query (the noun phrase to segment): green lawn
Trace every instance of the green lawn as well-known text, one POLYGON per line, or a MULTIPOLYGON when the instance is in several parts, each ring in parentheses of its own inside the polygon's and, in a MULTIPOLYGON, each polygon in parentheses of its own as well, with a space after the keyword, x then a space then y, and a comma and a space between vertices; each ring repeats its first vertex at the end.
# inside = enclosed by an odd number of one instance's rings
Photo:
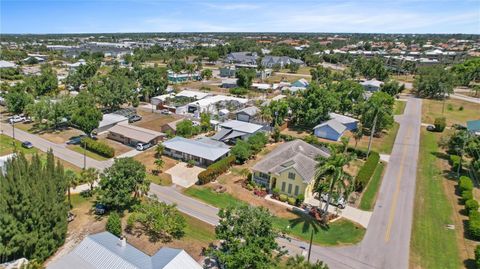
POLYGON ((165 186, 170 186, 172 185, 172 181, 171 178, 167 178, 167 176, 165 175, 157 175, 157 176, 150 173, 147 173, 145 177, 153 183, 154 183, 158 185, 165 186))
POLYGON ((406 105, 407 102, 403 101, 397 101, 399 100, 395 101, 394 114, 395 115, 402 115, 404 112, 406 105))
MULTIPOLYGON (((299 213, 297 218, 288 219, 276 217, 274 217, 273 224, 275 228, 297 238, 308 241, 310 239, 311 229, 315 229, 314 242, 318 244, 327 245, 350 244, 358 243, 363 237, 366 230, 347 220, 340 220, 330 224, 329 229, 322 229, 318 224, 318 223, 308 216, 299 213)), ((246 203, 237 199, 228 193, 217 193, 212 190, 207 188, 192 187, 184 191, 185 194, 203 201, 208 204, 221 208, 232 206, 246 205, 246 203)))
POLYGON ((375 204, 377 193, 382 181, 382 175, 384 168, 384 164, 380 162, 377 166, 373 175, 369 183, 362 196, 359 207, 363 210, 368 210, 368 211, 372 210, 375 204))
POLYGON ((463 268, 462 262, 460 261, 455 231, 446 229, 445 226, 453 223, 453 209, 446 196, 442 182, 443 179, 441 170, 435 165, 437 157, 433 154, 439 151, 435 134, 422 129, 421 136, 419 158, 419 165, 417 173, 417 179, 413 222, 411 244, 411 262, 415 265, 414 268, 463 268))
MULTIPOLYGON (((94 152, 90 151, 87 148, 86 152, 86 156, 93 159, 101 161, 108 160, 108 158, 102 156, 94 152)), ((84 149, 79 145, 68 145, 68 148, 83 155, 84 153, 84 149)))
POLYGON ((77 193, 75 194, 71 194, 71 200, 72 206, 73 208, 82 206, 83 205, 90 202, 92 198, 87 198, 77 193))
POLYGON ((195 218, 189 216, 185 214, 181 213, 185 218, 187 223, 187 225, 184 231, 185 233, 184 238, 187 238, 199 241, 207 244, 215 240, 215 232, 214 227, 210 225, 195 218))
POLYGON ((445 107, 443 101, 439 100, 423 99, 422 102, 422 122, 427 123, 433 124, 435 118, 440 117, 446 117, 447 125, 450 126, 453 124, 458 124, 465 125, 467 120, 471 120, 478 119, 478 111, 480 111, 480 104, 465 101, 456 99, 449 99, 445 101, 445 107))
MULTIPOLYGON (((14 150, 13 142, 13 138, 10 137, 2 134, 1 136, 0 134, 0 155, 4 155, 12 153, 14 150)), ((17 150, 24 153, 25 154, 30 154, 34 153, 38 151, 36 148, 27 149, 22 147, 20 141, 16 140, 15 145, 17 150)))
POLYGON ((227 193, 218 193, 208 188, 201 188, 193 186, 184 191, 184 194, 198 199, 203 201, 208 204, 212 205, 219 208, 224 208, 232 206, 234 207, 237 206, 245 205, 246 203, 237 199, 231 195, 227 193))
POLYGON ((310 241, 311 231, 314 230, 313 242, 317 244, 330 246, 344 244, 354 244, 361 241, 365 233, 365 229, 347 220, 343 219, 338 220, 330 224, 328 228, 322 227, 309 216, 299 213, 297 218, 291 219, 287 219, 275 217, 273 223, 274 227, 292 236, 305 241, 310 241))

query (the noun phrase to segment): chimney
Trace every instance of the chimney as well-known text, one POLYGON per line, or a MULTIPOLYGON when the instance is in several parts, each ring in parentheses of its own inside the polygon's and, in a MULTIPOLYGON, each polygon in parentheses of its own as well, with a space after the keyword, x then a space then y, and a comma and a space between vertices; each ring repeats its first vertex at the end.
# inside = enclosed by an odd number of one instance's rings
POLYGON ((125 247, 126 245, 126 238, 123 236, 121 236, 119 240, 118 245, 121 247, 125 247))

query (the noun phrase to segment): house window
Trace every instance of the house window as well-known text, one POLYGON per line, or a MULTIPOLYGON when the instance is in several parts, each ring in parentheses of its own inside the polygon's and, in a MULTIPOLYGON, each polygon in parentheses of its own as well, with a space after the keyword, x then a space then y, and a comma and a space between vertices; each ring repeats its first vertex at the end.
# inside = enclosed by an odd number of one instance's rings
POLYGON ((285 188, 286 184, 285 182, 282 182, 282 187, 281 188, 282 192, 285 192, 285 188))
POLYGON ((294 195, 297 196, 299 193, 299 186, 297 185, 296 184, 295 189, 294 195))
POLYGON ((293 172, 289 172, 288 174, 288 178, 294 180, 295 178, 295 173, 293 172))
POLYGON ((292 184, 289 184, 288 187, 288 193, 291 194, 292 188, 292 184))

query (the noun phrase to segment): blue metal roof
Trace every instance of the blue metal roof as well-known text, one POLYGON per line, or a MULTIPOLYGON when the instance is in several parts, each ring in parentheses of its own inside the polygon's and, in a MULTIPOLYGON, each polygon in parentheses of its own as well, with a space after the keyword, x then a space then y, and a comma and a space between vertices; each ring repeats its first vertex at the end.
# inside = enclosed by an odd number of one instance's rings
POLYGON ((480 120, 470 120, 472 121, 467 121, 467 130, 471 132, 479 132, 480 130, 480 120))

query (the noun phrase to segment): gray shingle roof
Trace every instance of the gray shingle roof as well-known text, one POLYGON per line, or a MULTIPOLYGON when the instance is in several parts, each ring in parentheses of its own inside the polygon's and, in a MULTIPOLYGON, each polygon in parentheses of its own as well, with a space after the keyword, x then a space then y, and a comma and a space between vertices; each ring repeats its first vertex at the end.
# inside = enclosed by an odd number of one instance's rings
POLYGON ((221 127, 227 129, 231 129, 235 131, 242 132, 248 134, 252 134, 258 131, 264 127, 261 125, 246 122, 235 120, 230 120, 220 124, 221 127))
POLYGON ((250 106, 252 107, 247 107, 237 111, 236 113, 238 114, 239 113, 243 113, 249 115, 251 117, 255 116, 260 110, 258 110, 260 109, 254 106, 250 106))
POLYGON ((279 173, 291 167, 293 167, 302 177, 304 182, 308 183, 314 178, 316 162, 315 158, 318 156, 329 157, 330 155, 327 149, 321 149, 307 143, 302 140, 298 139, 286 143, 278 147, 253 166, 252 170, 264 173, 279 173))

